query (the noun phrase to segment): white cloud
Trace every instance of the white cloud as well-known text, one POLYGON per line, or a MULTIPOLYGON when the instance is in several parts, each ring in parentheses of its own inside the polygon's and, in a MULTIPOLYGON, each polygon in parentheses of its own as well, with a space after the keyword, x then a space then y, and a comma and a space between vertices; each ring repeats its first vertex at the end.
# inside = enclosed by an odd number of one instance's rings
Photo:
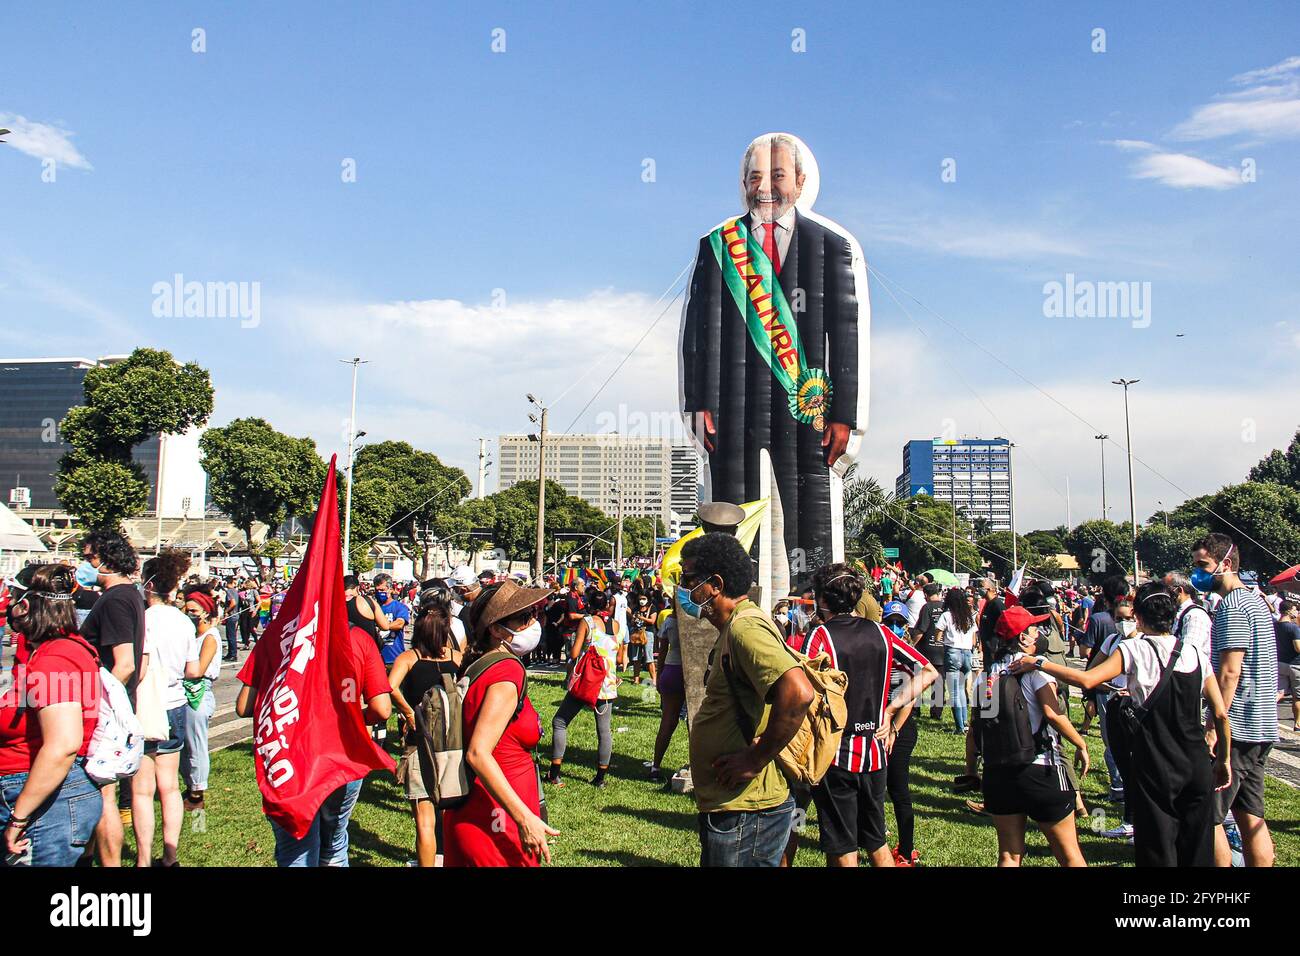
POLYGON ((20 115, 0 112, 0 127, 8 128, 12 131, 4 136, 4 143, 18 151, 41 160, 53 159, 58 166, 89 170, 94 168, 72 142, 73 132, 56 125, 31 121, 20 115))
POLYGON ((1180 189, 1203 188, 1222 190, 1242 185, 1242 179, 1239 171, 1231 167, 1221 167, 1187 154, 1166 152, 1156 145, 1145 141, 1121 139, 1111 141, 1112 145, 1126 151, 1144 153, 1132 166, 1133 178, 1155 180, 1165 185, 1180 189))
POLYGON ((1091 257, 1091 253, 1085 245, 1057 233, 1042 231, 1031 226, 951 219, 938 220, 894 220, 873 222, 867 235, 871 243, 882 242, 967 258, 1003 261, 1032 261, 1054 256, 1091 257))
POLYGON ((1300 56, 1288 58, 1272 66, 1243 73, 1233 78, 1233 84, 1249 87, 1238 92, 1221 95, 1212 102, 1199 107, 1172 131, 1173 138, 1185 140, 1203 140, 1235 135, 1248 135, 1263 140, 1300 137, 1300 56))
MULTIPOLYGON (((405 440, 476 476, 478 439, 532 430, 525 394, 530 391, 553 404, 549 427, 563 432, 664 306, 645 295, 602 290, 577 298, 510 302, 502 308, 449 300, 411 300, 353 305, 296 303, 267 309, 268 314, 289 316, 282 329, 300 352, 291 367, 301 387, 242 390, 218 382, 217 424, 241 415, 262 414, 283 431, 314 436, 322 453, 344 452, 351 369, 336 360, 356 353, 371 361, 360 370, 357 425, 368 432, 365 441, 405 440)), ((864 441, 862 469, 892 489, 905 441, 941 434, 949 418, 960 435, 1007 436, 1016 442, 1017 523, 1025 530, 1065 523, 1065 482, 1070 479, 1073 521, 1096 516, 1100 509, 1099 451, 1093 436, 1100 428, 1122 444, 1124 432, 1122 393, 1106 381, 1070 381, 1024 369, 1089 424, 1084 424, 1035 389, 975 355, 953 359, 977 392, 972 393, 941 357, 942 344, 884 320, 891 308, 882 306, 872 336, 871 426, 864 441)), ((1195 496, 1243 479, 1248 469, 1272 447, 1284 446, 1296 424, 1271 410, 1300 406, 1300 389, 1270 380, 1231 389, 1222 400, 1206 408, 1198 386, 1140 367, 1131 372, 1144 380, 1131 394, 1135 452, 1195 496), (1195 407, 1198 441, 1189 442, 1180 424, 1195 407), (1247 418, 1258 422, 1256 441, 1245 440, 1247 418)), ((672 437, 676 420, 678 300, 573 427, 587 433, 610 421, 672 437)), ((1135 471, 1138 519, 1183 499, 1179 491, 1138 464, 1135 471)), ((1127 483, 1123 449, 1112 442, 1106 451, 1111 518, 1127 517, 1127 483)), ((278 328, 268 319, 258 334, 278 328)), ((876 304, 889 301, 877 287, 876 304)))
POLYGON ((1220 167, 1190 155, 1173 153, 1154 153, 1138 160, 1133 169, 1134 178, 1153 179, 1165 185, 1180 189, 1203 188, 1222 190, 1242 185, 1242 179, 1239 171, 1230 167, 1220 167))

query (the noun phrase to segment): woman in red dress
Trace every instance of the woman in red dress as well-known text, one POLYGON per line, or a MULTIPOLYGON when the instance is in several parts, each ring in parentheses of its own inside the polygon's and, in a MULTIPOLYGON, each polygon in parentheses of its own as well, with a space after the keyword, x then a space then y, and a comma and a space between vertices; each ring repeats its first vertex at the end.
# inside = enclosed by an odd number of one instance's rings
POLYGON ((526 671, 520 659, 536 647, 542 632, 536 609, 550 594, 549 590, 524 588, 510 581, 484 588, 469 610, 473 629, 467 672, 471 679, 462 705, 467 762, 475 777, 468 802, 443 814, 445 866, 536 866, 551 859, 546 837, 559 834, 540 819, 540 796, 532 750, 541 738, 540 718, 526 695, 526 671))

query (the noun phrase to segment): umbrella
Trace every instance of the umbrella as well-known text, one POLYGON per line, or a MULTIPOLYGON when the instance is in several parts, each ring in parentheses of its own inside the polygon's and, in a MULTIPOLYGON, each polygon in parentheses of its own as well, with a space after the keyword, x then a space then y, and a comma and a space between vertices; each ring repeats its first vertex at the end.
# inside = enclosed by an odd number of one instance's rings
POLYGON ((947 570, 938 568, 934 568, 925 572, 937 583, 943 586, 948 587, 958 586, 959 582, 953 573, 947 570))
POLYGON ((1269 585, 1283 590, 1300 594, 1300 565, 1296 565, 1282 572, 1270 579, 1269 585))

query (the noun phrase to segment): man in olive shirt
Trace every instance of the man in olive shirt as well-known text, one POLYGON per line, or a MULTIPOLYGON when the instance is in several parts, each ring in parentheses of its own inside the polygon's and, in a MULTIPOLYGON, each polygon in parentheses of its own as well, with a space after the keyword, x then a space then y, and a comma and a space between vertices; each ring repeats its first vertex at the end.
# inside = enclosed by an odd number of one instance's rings
POLYGON ((684 614, 705 618, 721 632, 734 620, 726 640, 729 680, 716 644, 706 678, 705 697, 690 728, 690 765, 698 809, 702 867, 778 867, 791 830, 794 805, 787 783, 774 760, 798 730, 813 699, 813 689, 769 617, 746 597, 753 577, 749 555, 733 536, 714 532, 693 540, 682 549, 682 572, 676 596, 684 614), (747 740, 740 713, 756 735, 747 740), (743 610, 757 612, 735 619, 743 610))

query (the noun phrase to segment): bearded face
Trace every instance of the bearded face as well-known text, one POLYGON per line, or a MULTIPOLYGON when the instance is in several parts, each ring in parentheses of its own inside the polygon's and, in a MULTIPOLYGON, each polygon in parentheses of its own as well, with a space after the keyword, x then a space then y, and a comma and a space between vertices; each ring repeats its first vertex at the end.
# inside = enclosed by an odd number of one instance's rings
POLYGON ((753 150, 748 166, 747 179, 744 185, 749 211, 757 215, 762 222, 777 221, 792 207, 801 195, 805 178, 802 173, 796 174, 793 151, 786 144, 777 144, 771 147, 758 147, 753 150))

